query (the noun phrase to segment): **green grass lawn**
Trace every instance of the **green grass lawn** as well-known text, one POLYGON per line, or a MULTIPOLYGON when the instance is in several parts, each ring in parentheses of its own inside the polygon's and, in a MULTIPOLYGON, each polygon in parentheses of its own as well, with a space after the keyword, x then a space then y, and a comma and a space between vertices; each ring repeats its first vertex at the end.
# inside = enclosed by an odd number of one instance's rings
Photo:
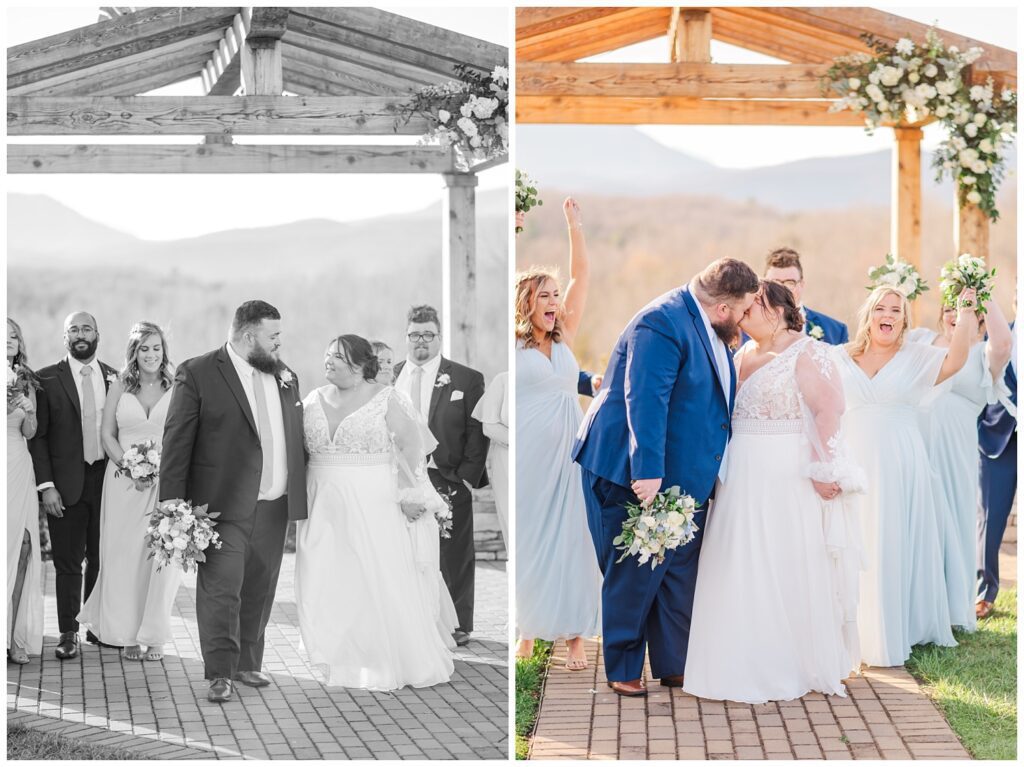
POLYGON ((533 731, 538 712, 540 696, 552 645, 542 640, 537 640, 534 645, 534 652, 532 657, 528 659, 517 658, 515 680, 516 686, 515 709, 516 735, 516 759, 526 759, 529 748, 528 737, 533 731))
POLYGON ((8 727, 7 748, 7 760, 138 760, 147 758, 125 750, 88 745, 74 739, 35 731, 16 724, 8 727))
POLYGON ((1000 591, 993 616, 980 622, 976 633, 955 632, 959 646, 952 648, 929 646, 915 648, 907 665, 908 670, 924 684, 927 694, 936 702, 967 749, 975 759, 1013 760, 1017 753, 1017 672, 1016 655, 1017 629, 1016 588, 1000 591))

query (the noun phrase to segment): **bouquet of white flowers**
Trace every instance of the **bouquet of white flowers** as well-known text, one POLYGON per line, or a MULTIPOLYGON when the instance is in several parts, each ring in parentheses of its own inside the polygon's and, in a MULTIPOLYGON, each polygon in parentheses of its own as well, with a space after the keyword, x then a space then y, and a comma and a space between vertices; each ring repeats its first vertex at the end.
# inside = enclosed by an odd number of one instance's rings
POLYGON ((115 473, 115 477, 126 476, 133 481, 137 490, 142 491, 152 486, 159 475, 160 457, 160 450, 154 439, 131 445, 124 453, 115 473))
POLYGON ((421 470, 416 473, 417 484, 411 487, 398 489, 398 502, 403 505, 408 504, 414 507, 422 507, 426 513, 431 514, 436 518, 441 538, 451 538, 452 518, 451 500, 448 496, 437 491, 426 477, 421 470))
POLYGON ((892 254, 887 254, 885 263, 880 266, 869 268, 868 275, 870 282, 866 289, 873 290, 880 286, 888 286, 893 288, 904 295, 908 300, 912 301, 929 289, 913 264, 895 259, 892 254))
POLYGON ((29 378, 24 368, 20 365, 12 365, 8 362, 7 381, 7 400, 9 404, 13 404, 15 400, 28 393, 31 387, 29 378))
POLYGON ((188 500, 175 504, 158 505, 149 515, 150 521, 145 540, 146 546, 150 549, 149 558, 156 558, 158 571, 170 563, 187 572, 197 569, 198 563, 207 561, 205 553, 209 546, 219 549, 222 545, 218 533, 213 529, 216 524, 214 519, 220 512, 207 513, 208 504, 194 507, 188 500))
POLYGON ((941 283, 943 306, 956 307, 959 296, 965 289, 975 289, 977 294, 977 314, 985 313, 985 303, 991 299, 991 288, 996 269, 987 270, 984 260, 966 253, 944 265, 941 271, 941 283))
MULTIPOLYGON (((529 211, 532 207, 543 205, 543 201, 539 198, 536 182, 525 173, 516 168, 515 180, 516 178, 515 211, 525 213, 529 211)), ((516 226, 516 233, 522 232, 522 227, 516 226)))
POLYGON ((616 562, 621 562, 630 556, 638 555, 638 567, 650 561, 652 569, 664 562, 666 552, 693 541, 698 528, 694 521, 696 503, 692 497, 681 492, 679 486, 673 486, 658 494, 648 506, 633 503, 625 507, 628 515, 622 526, 622 533, 614 538, 613 545, 624 552, 616 562))

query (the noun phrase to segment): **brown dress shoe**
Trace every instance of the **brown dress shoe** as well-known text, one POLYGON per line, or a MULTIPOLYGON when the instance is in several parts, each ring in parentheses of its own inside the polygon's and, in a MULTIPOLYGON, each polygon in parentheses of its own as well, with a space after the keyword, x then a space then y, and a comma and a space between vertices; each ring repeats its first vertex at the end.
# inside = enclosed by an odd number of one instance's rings
POLYGON ((989 617, 993 611, 993 603, 985 600, 981 600, 976 603, 976 615, 977 619, 983 619, 989 617))
POLYGON ((624 682, 613 681, 609 681, 608 685, 613 691, 622 696, 629 697, 635 697, 646 696, 647 692, 645 684, 642 679, 637 679, 624 682))
POLYGON ((255 687, 261 687, 271 685, 271 679, 266 675, 258 671, 237 671, 234 676, 235 680, 239 681, 248 686, 255 687))
POLYGON ((225 678, 215 678, 210 681, 210 685, 208 695, 208 701, 218 703, 225 703, 230 699, 232 692, 232 685, 231 681, 225 678))
POLYGON ((671 675, 660 678, 660 682, 661 686, 679 688, 683 687, 684 681, 684 675, 671 675))

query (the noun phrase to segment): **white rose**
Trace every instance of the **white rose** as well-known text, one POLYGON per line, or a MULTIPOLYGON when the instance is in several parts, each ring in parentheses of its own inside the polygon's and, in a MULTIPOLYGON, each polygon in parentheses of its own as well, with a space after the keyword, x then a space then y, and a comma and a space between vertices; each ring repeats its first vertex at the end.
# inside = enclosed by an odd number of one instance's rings
POLYGON ((970 148, 965 148, 959 152, 959 158, 961 166, 968 166, 976 162, 980 158, 977 150, 970 148))
POLYGON ((180 537, 173 539, 173 548, 179 550, 184 550, 188 545, 187 539, 180 537))
POLYGON ((884 101, 884 95, 880 88, 872 82, 865 89, 867 94, 874 102, 884 101))
POLYGON ((441 108, 438 112, 438 119, 441 124, 446 124, 451 117, 451 113, 441 108))
POLYGON ((935 87, 938 92, 939 93, 946 96, 952 95, 956 90, 956 84, 949 80, 940 80, 935 83, 935 87))
POLYGON ((880 76, 880 80, 882 84, 888 87, 893 87, 897 85, 902 77, 903 72, 899 67, 885 66, 882 69, 880 76))
POLYGON ((858 90, 861 85, 861 79, 854 77, 853 78, 849 78, 848 83, 850 89, 854 91, 858 90))
POLYGON ((471 117, 472 113, 472 109, 468 101, 466 103, 462 104, 460 108, 460 112, 463 117, 471 117))
POLYGON ((986 154, 991 154, 995 151, 992 143, 990 139, 986 138, 979 142, 979 147, 980 151, 986 154))
POLYGON ((937 95, 937 91, 932 85, 925 83, 921 83, 915 88, 915 92, 922 98, 926 100, 933 98, 937 95))
POLYGON ((940 106, 936 108, 935 113, 936 116, 941 119, 947 117, 949 113, 948 107, 944 106, 940 106))
POLYGON ((168 517, 163 517, 160 521, 158 527, 158 532, 162 535, 166 535, 170 528, 170 521, 168 517))
POLYGON ((920 75, 916 72, 911 71, 908 75, 908 80, 912 83, 917 83, 920 79, 920 75))
POLYGON ((976 182, 976 178, 973 176, 966 175, 962 176, 960 180, 962 184, 967 185, 972 185, 976 182))
POLYGON ((493 80, 499 83, 504 83, 508 81, 508 67, 498 65, 494 69, 491 76, 493 80))
POLYGON ((975 85, 970 88, 969 95, 972 101, 984 101, 989 99, 988 92, 985 86, 981 85, 975 85))
POLYGON ((937 76, 938 72, 937 67, 933 64, 929 64, 924 70, 924 74, 926 77, 933 78, 937 76))
POLYGON ((958 124, 962 125, 968 122, 969 118, 969 115, 966 111, 962 110, 954 116, 954 121, 958 124))
POLYGON ((977 204, 981 202, 981 197, 980 193, 976 190, 972 190, 966 195, 966 199, 969 203, 973 204, 977 204))
POLYGON ((471 138, 479 133, 475 122, 468 117, 462 117, 457 122, 458 127, 462 130, 464 134, 471 138))
POLYGON ((650 529, 654 529, 657 525, 657 521, 653 515, 646 515, 641 517, 641 521, 650 529))
POLYGON ((479 135, 473 136, 470 140, 470 146, 474 148, 478 148, 482 146, 483 142, 479 135))
POLYGON ((978 133, 978 126, 973 122, 965 125, 964 130, 965 134, 969 137, 976 137, 978 133))
POLYGON ((974 124, 980 127, 984 126, 984 125, 987 120, 987 116, 983 113, 979 112, 974 115, 973 120, 974 124))
POLYGON ((894 272, 889 272, 885 274, 878 280, 879 284, 894 286, 898 285, 900 282, 900 276, 894 272))
POLYGON ((983 160, 979 159, 970 166, 972 171, 977 174, 983 174, 987 173, 988 169, 988 164, 983 160))

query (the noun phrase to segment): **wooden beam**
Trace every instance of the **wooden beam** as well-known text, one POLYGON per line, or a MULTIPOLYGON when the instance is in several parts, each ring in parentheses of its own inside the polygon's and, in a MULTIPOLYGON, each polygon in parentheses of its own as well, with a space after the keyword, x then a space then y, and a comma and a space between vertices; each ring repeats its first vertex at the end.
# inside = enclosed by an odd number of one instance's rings
POLYGON ((516 66, 516 98, 527 96, 588 96, 726 98, 757 99, 824 98, 821 85, 828 72, 828 65, 745 65, 694 63, 660 64, 551 63, 523 62, 516 66))
POLYGON ((491 158, 474 164, 470 169, 472 173, 479 173, 493 168, 508 162, 508 154, 500 154, 491 158))
POLYGON ((956 197, 957 213, 954 217, 954 234, 955 252, 957 256, 967 253, 983 259, 988 263, 990 256, 990 222, 987 216, 979 206, 971 204, 960 205, 958 196, 956 197))
POLYGON ((205 54, 186 61, 180 62, 177 66, 170 68, 165 67, 140 71, 138 79, 123 83, 117 83, 109 86, 97 85, 92 87, 92 93, 98 96, 132 97, 187 80, 199 77, 206 58, 205 54))
POLYGON ((691 9, 673 8, 674 33, 671 37, 672 51, 672 62, 690 62, 711 63, 712 18, 708 9, 691 9))
MULTIPOLYGON (((406 61, 405 52, 409 50, 421 52, 433 58, 443 58, 455 63, 463 62, 481 70, 491 71, 495 66, 508 64, 508 51, 505 47, 378 9, 362 7, 318 7, 314 8, 292 8, 292 12, 305 18, 328 23, 334 27, 356 33, 359 47, 406 61)), ((327 38, 346 43, 342 36, 333 31, 327 38)))
POLYGON ((241 49, 244 45, 251 24, 252 12, 251 8, 246 7, 233 18, 231 26, 225 30, 217 49, 205 67, 203 76, 204 90, 207 95, 232 95, 241 87, 241 49))
POLYGON ((176 173, 447 173, 453 170, 450 152, 438 147, 380 146, 314 146, 214 144, 181 145, 41 145, 8 144, 8 173, 106 173, 129 174, 176 173))
POLYGON ((581 27, 599 20, 630 10, 630 8, 620 7, 599 8, 595 7, 582 8, 578 7, 516 7, 516 37, 518 41, 562 30, 568 27, 581 27))
POLYGON ((521 61, 573 61, 666 35, 671 15, 670 8, 642 7, 626 9, 588 24, 568 27, 557 32, 517 40, 516 53, 517 63, 521 61))
POLYGON ((165 46, 214 31, 221 31, 239 8, 191 8, 174 7, 170 8, 147 8, 109 20, 38 40, 8 48, 8 89, 116 60, 134 54, 157 51, 165 46))
POLYGON ((365 67, 358 64, 333 58, 288 44, 285 40, 282 44, 282 54, 288 67, 301 65, 318 74, 321 78, 369 95, 389 95, 414 94, 424 87, 422 83, 412 81, 375 69, 365 67))
POLYGON ((287 30, 288 9, 277 7, 254 7, 249 31, 244 44, 240 50, 241 74, 243 87, 246 95, 276 96, 282 93, 284 89, 282 48, 281 39, 287 30))
POLYGON ((196 56, 207 55, 215 48, 220 37, 220 32, 213 31, 205 34, 177 41, 161 48, 158 56, 151 52, 133 54, 82 69, 75 70, 24 85, 8 88, 7 96, 26 95, 59 95, 88 94, 93 86, 108 88, 120 82, 125 83, 138 79, 140 70, 153 70, 163 66, 176 67, 184 60, 190 60, 196 56))
POLYGON ((874 53, 859 37, 859 32, 844 25, 824 24, 811 17, 774 12, 778 10, 786 11, 791 9, 779 9, 768 7, 730 7, 723 10, 724 14, 776 33, 790 40, 801 41, 812 41, 816 48, 838 55, 844 55, 855 52, 874 53))
MULTIPOLYGON (((326 57, 331 61, 340 61, 354 64, 415 83, 421 86, 444 83, 452 79, 452 74, 443 74, 348 45, 343 45, 318 37, 311 36, 290 28, 283 41, 286 45, 326 57)), ((284 65, 288 65, 287 54, 284 65)))
POLYGON ((445 185, 442 219, 442 321, 441 334, 444 356, 472 366, 476 359, 477 347, 476 340, 477 290, 475 188, 479 181, 475 173, 450 173, 444 175, 445 185))
POLYGON ((847 111, 832 113, 828 111, 831 101, 796 100, 792 101, 758 100, 705 100, 679 97, 651 98, 628 98, 592 96, 553 97, 516 95, 516 121, 522 123, 578 124, 778 125, 829 126, 864 127, 863 116, 847 111))
POLYGON ((895 257, 914 266, 922 272, 921 207, 921 141, 924 133, 921 129, 897 127, 894 131, 895 140, 892 169, 891 250, 895 257))
POLYGON ((289 11, 288 7, 253 7, 248 37, 263 39, 282 39, 286 33, 289 11))
POLYGON ((285 89, 296 93, 328 97, 361 97, 366 95, 359 91, 322 78, 322 72, 318 71, 314 74, 310 73, 309 68, 293 62, 285 61, 284 71, 285 89))
POLYGON ((766 24, 751 20, 733 13, 731 8, 716 8, 712 10, 713 24, 712 34, 715 39, 750 50, 797 63, 831 63, 837 55, 842 55, 834 48, 823 46, 813 38, 792 34, 787 34, 766 24))
POLYGON ((212 134, 263 135, 421 135, 430 128, 423 117, 414 117, 408 123, 395 121, 406 99, 382 97, 192 97, 151 96, 92 98, 88 97, 38 98, 14 97, 7 100, 8 136, 143 135, 203 135, 212 134))

